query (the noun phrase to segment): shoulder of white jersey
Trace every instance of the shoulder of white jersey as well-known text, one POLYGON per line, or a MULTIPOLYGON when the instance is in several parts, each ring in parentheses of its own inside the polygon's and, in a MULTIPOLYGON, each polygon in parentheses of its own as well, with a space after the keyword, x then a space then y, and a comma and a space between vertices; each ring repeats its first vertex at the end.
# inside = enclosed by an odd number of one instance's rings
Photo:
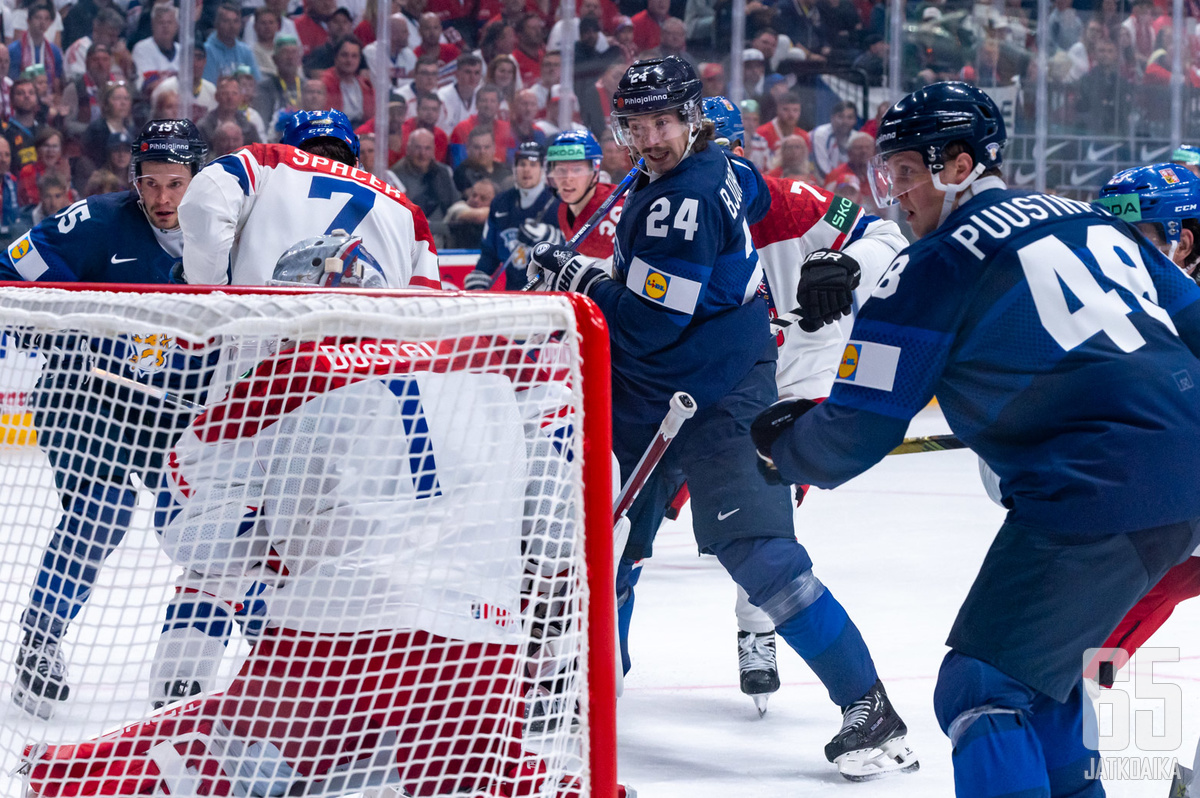
POLYGON ((771 206, 765 217, 751 228, 755 246, 763 247, 786 240, 803 238, 814 249, 825 248, 840 249, 850 242, 856 227, 865 215, 863 209, 852 201, 802 180, 771 177, 765 177, 771 196, 771 206))

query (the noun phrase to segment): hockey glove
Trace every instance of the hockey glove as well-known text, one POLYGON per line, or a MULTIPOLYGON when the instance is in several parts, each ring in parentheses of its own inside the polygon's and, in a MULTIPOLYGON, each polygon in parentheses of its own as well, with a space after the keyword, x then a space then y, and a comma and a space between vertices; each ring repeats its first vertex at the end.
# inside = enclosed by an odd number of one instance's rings
POLYGON ((797 292, 797 310, 802 319, 799 323, 801 329, 807 332, 813 332, 847 314, 852 310, 853 292, 859 285, 861 272, 858 262, 846 253, 829 249, 820 249, 811 253, 801 266, 801 275, 797 292))
POLYGON ((490 289, 494 276, 480 270, 473 270, 464 277, 464 289, 470 291, 485 291, 490 289))
POLYGON ((565 242, 563 234, 557 226, 531 220, 525 220, 518 229, 517 239, 519 243, 530 249, 543 242, 558 246, 562 246, 565 242))
POLYGON ((759 457, 758 469, 769 484, 780 484, 784 481, 776 468, 771 455, 771 448, 779 437, 789 430, 806 413, 819 403, 804 398, 778 401, 758 415, 752 423, 750 433, 759 457))
POLYGON ((591 264, 590 259, 579 255, 571 250, 546 243, 542 243, 534 247, 530 263, 530 279, 541 273, 548 290, 580 293, 586 295, 601 281, 610 279, 604 271, 591 264))

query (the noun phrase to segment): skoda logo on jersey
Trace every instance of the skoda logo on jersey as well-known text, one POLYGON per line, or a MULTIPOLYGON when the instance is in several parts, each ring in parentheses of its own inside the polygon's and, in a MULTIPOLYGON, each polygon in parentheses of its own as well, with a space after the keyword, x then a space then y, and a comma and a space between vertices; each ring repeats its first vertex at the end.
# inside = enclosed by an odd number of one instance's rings
POLYGON ((649 298, 655 300, 661 300, 667 293, 669 285, 669 278, 664 274, 654 271, 650 271, 647 276, 644 284, 643 293, 649 298))
POLYGON ((8 253, 10 257, 14 262, 19 260, 25 256, 30 250, 31 245, 27 234, 11 245, 8 253))
POLYGON ((840 379, 853 380, 860 361, 861 349, 859 345, 853 344, 848 344, 845 349, 841 362, 838 369, 838 376, 840 379))

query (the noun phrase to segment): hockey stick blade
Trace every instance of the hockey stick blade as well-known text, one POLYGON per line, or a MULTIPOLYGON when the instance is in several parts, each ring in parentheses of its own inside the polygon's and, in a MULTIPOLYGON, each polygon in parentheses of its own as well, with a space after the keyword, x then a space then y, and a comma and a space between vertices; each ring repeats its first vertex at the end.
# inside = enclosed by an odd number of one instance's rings
MULTIPOLYGON (((644 159, 640 159, 616 187, 610 195, 566 244, 564 247, 572 251, 577 251, 578 246, 588 237, 602 219, 628 190, 636 180, 639 174, 644 167, 644 159)), ((543 279, 540 273, 529 280, 521 291, 534 291, 541 283, 543 279)))
POLYGON ((901 444, 887 454, 892 455, 925 452, 946 451, 966 448, 966 444, 952 434, 905 438, 901 444))

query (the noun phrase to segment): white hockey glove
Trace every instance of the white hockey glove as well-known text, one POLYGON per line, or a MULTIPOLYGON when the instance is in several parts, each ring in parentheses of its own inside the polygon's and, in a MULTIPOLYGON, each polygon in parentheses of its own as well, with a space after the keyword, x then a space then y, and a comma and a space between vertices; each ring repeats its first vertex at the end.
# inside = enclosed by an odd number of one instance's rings
POLYGON ((562 232, 557 226, 542 222, 536 222, 532 220, 527 220, 520 225, 518 232, 518 242, 530 250, 538 244, 544 242, 557 246, 561 246, 566 242, 562 232))
POLYGON ((579 255, 571 250, 546 243, 541 243, 534 248, 528 271, 530 281, 540 274, 548 290, 579 293, 587 295, 602 281, 611 279, 603 270, 593 265, 590 258, 579 255))

